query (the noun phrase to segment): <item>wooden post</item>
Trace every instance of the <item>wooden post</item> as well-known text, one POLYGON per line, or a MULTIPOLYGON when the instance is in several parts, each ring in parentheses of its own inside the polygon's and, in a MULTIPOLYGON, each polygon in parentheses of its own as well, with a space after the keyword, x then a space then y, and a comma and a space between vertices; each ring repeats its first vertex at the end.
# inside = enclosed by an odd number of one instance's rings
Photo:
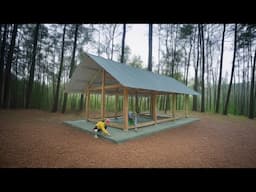
POLYGON ((157 104, 156 106, 157 102, 156 97, 157 99, 157 97, 155 93, 154 92, 151 96, 151 100, 152 112, 153 121, 154 121, 156 125, 157 121, 157 106, 156 108, 157 104))
POLYGON ((123 110, 124 126, 124 130, 127 131, 128 131, 128 89, 126 88, 124 88, 123 95, 123 110))
POLYGON ((136 90, 135 101, 135 109, 136 113, 139 113, 138 98, 138 95, 136 90))
POLYGON ((90 101, 90 92, 88 88, 86 91, 86 113, 85 114, 87 122, 89 118, 90 101))
POLYGON ((168 94, 169 98, 169 115, 172 116, 172 105, 173 105, 171 101, 171 96, 170 98, 171 94, 168 94))
POLYGON ((185 97, 185 117, 187 118, 188 117, 189 105, 189 95, 184 95, 185 97))
POLYGON ((117 117, 118 105, 118 95, 116 93, 115 98, 115 117, 117 117))
POLYGON ((104 119, 105 113, 105 71, 103 68, 102 73, 102 78, 101 93, 101 119, 104 119))
POLYGON ((172 114, 175 119, 176 113, 176 99, 177 95, 175 92, 172 96, 172 114))

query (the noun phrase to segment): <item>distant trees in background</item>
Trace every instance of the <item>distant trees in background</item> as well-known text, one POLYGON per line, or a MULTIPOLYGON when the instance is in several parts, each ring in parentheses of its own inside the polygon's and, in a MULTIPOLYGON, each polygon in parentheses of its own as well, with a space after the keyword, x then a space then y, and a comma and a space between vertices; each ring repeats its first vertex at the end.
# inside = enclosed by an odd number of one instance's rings
MULTIPOLYGON (((81 58, 81 53, 85 51, 114 60, 125 63, 138 68, 143 68, 143 63, 139 53, 131 54, 131 48, 125 44, 126 33, 132 28, 127 24, 50 24, 0 24, 0 108, 33 108, 47 110, 55 112, 60 110, 64 111, 83 110, 84 100, 84 94, 64 94, 65 85, 70 79, 81 58)), ((151 70, 156 73, 175 78, 202 94, 190 98, 190 108, 195 111, 220 113, 227 114, 244 115, 250 118, 255 118, 256 92, 255 86, 256 38, 256 25, 247 24, 148 24, 148 40, 149 50, 148 64, 145 70, 151 70), (231 52, 233 57, 229 64, 225 63, 226 52, 231 52), (157 50, 152 49, 152 42, 159 45, 157 50), (230 64, 230 73, 224 68, 230 64)), ((166 95, 158 98, 159 110, 169 111, 170 103, 170 97, 166 95)), ((181 109, 183 105, 183 96, 177 96, 177 108, 181 109)), ((136 101, 141 108, 149 102, 144 99, 136 101)), ((108 99, 108 103, 113 102, 108 99)))
MULTIPOLYGON (((78 30, 75 25, 39 24, 1 24, 0 27, 0 105, 4 108, 34 108, 46 110, 50 110, 61 104, 63 99, 63 92, 65 84, 68 80, 70 71, 73 71, 79 60, 79 54, 85 45, 92 40, 92 26, 88 25, 81 25, 78 30), (72 49, 74 46, 74 37, 77 33, 77 40, 76 55, 72 58, 72 49), (64 25, 66 35, 63 42, 63 33, 64 25), (55 107, 53 107, 54 97, 56 102, 55 107), (59 95, 57 101, 56 98, 57 94, 59 95), (71 59, 73 64, 71 66, 71 59)), ((68 101, 69 108, 74 107, 75 98, 68 101)))

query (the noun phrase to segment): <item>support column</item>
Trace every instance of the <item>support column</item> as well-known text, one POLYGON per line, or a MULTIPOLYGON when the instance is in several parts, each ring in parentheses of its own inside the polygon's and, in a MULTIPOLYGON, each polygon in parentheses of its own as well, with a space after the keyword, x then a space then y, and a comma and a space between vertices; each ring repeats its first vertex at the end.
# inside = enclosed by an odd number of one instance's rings
POLYGON ((176 101, 177 95, 175 92, 172 96, 172 115, 175 119, 176 115, 176 101))
POLYGON ((88 88, 86 91, 86 106, 85 115, 87 122, 89 118, 90 101, 90 92, 88 88))
POLYGON ((105 70, 102 70, 102 78, 101 93, 101 119, 104 119, 105 115, 105 70))
POLYGON ((189 105, 189 95, 184 95, 185 97, 185 117, 187 118, 188 117, 189 105))
POLYGON ((136 113, 139 113, 138 98, 138 95, 136 90, 135 101, 135 109, 136 113))
POLYGON ((170 98, 171 94, 168 94, 169 98, 169 115, 172 116, 172 105, 173 105, 171 101, 171 96, 170 98))
POLYGON ((124 131, 128 131, 128 89, 126 88, 124 88, 123 93, 123 110, 124 126, 124 131))
POLYGON ((115 119, 117 117, 118 105, 118 95, 116 93, 115 98, 115 119))
POLYGON ((155 93, 154 92, 151 96, 151 100, 152 112, 153 121, 154 121, 156 125, 157 123, 157 106, 156 108, 157 104, 157 100, 156 99, 157 97, 155 93))

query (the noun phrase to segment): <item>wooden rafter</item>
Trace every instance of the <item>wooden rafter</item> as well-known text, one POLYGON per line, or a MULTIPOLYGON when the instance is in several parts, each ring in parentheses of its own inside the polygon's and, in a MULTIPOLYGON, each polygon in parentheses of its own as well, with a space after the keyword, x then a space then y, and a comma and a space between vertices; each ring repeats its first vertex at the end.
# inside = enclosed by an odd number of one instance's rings
POLYGON ((99 70, 95 72, 89 82, 87 83, 87 87, 90 88, 91 87, 93 83, 96 79, 99 73, 100 75, 101 71, 102 70, 99 70))

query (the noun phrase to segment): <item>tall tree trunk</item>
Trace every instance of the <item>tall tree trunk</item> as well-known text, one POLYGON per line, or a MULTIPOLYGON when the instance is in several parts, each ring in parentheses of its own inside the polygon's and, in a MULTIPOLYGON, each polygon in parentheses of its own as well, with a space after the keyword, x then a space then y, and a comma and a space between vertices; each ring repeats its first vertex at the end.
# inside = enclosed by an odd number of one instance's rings
POLYGON ((254 117, 254 109, 255 111, 254 106, 255 108, 254 103, 255 103, 254 90, 255 75, 255 71, 256 57, 256 48, 255 51, 253 65, 252 70, 251 81, 250 96, 249 114, 248 118, 249 117, 251 119, 255 118, 254 117))
POLYGON ((212 68, 212 72, 211 70, 212 74, 213 80, 213 109, 214 107, 213 111, 215 108, 214 108, 216 105, 216 99, 217 95, 216 97, 217 91, 216 81, 217 77, 216 79, 216 74, 212 68))
POLYGON ((69 76, 70 79, 71 77, 72 76, 75 64, 74 60, 75 62, 75 56, 77 44, 77 38, 78 34, 79 24, 76 24, 75 33, 73 47, 71 62, 71 66, 69 76))
MULTIPOLYGON (((69 79, 70 79, 73 73, 75 63, 74 60, 75 62, 75 57, 77 42, 77 38, 78 34, 79 24, 76 24, 75 32, 74 41, 72 55, 69 75, 69 79)), ((65 113, 66 109, 66 105, 68 96, 68 93, 66 92, 64 92, 64 97, 62 109, 62 113, 65 113)), ((82 93, 81 96, 82 98, 82 93)))
POLYGON ((224 46, 225 34, 225 30, 226 26, 224 23, 223 28, 222 42, 221 51, 220 66, 219 75, 218 86, 217 95, 216 108, 215 112, 218 113, 219 113, 220 96, 221 86, 222 71, 223 59, 224 46))
MULTIPOLYGON (((246 111, 245 115, 248 116, 249 116, 249 98, 250 100, 249 96, 250 97, 249 95, 250 91, 250 87, 249 83, 250 79, 249 80, 249 76, 250 60, 252 59, 248 59, 247 64, 247 70, 248 68, 246 78, 247 78, 246 89, 246 93, 247 93, 244 99, 246 100, 245 105, 245 113, 246 111)), ((251 43, 249 42, 248 49, 248 53, 249 55, 246 56, 250 58, 251 52, 251 43)), ((252 63, 251 61, 251 65, 252 67, 252 63)))
POLYGON ((185 83, 187 87, 188 81, 188 74, 189 70, 190 62, 191 53, 193 44, 192 45, 192 40, 190 40, 190 47, 188 57, 187 67, 186 74, 185 83))
POLYGON ((241 90, 242 88, 241 94, 240 109, 239 114, 242 115, 244 114, 244 108, 245 110, 244 104, 245 106, 245 64, 244 66, 245 62, 243 59, 242 63, 243 62, 242 78, 242 83, 241 90))
POLYGON ((31 63, 29 79, 27 92, 26 99, 26 103, 25 108, 28 109, 30 105, 32 91, 33 87, 34 79, 35 63, 36 57, 37 48, 38 36, 39 32, 40 24, 36 24, 36 26, 34 32, 33 50, 32 57, 32 63, 31 63))
POLYGON ((110 41, 112 41, 111 46, 111 60, 113 60, 114 46, 115 30, 116 31, 117 24, 114 24, 112 36, 112 40, 110 41))
POLYGON ((15 40, 16 40, 18 25, 16 24, 14 24, 13 30, 12 32, 11 43, 8 54, 6 66, 5 73, 5 81, 4 94, 3 107, 5 108, 9 108, 9 104, 10 90, 11 72, 11 67, 12 63, 13 53, 15 45, 15 40))
POLYGON ((160 62, 161 64, 160 57, 161 49, 160 45, 162 44, 160 44, 161 38, 161 24, 157 25, 159 26, 158 29, 158 35, 159 33, 158 40, 158 66, 157 73, 160 74, 160 65, 161 67, 160 62))
POLYGON ((152 30, 153 24, 149 24, 149 39, 148 43, 149 41, 149 46, 148 51, 149 49, 148 56, 148 71, 152 71, 152 32, 153 28, 152 30))
MULTIPOLYGON (((195 75, 194 90, 197 91, 198 91, 198 71, 199 61, 200 53, 199 55, 200 45, 200 26, 198 25, 199 32, 198 33, 198 39, 197 54, 197 60, 195 70, 195 75)), ((195 95, 193 95, 193 105, 192 109, 193 111, 197 111, 197 96, 195 95)))
POLYGON ((202 90, 201 105, 201 112, 205 112, 205 97, 204 82, 204 75, 205 69, 204 71, 205 63, 204 48, 204 32, 203 25, 201 25, 201 31, 202 47, 202 77, 201 82, 202 80, 201 84, 202 82, 202 90))
POLYGON ((233 102, 233 106, 234 106, 233 110, 233 114, 237 115, 236 114, 236 105, 235 101, 236 93, 236 77, 235 79, 236 75, 234 70, 234 78, 233 91, 233 98, 232 96, 233 102))
POLYGON ((62 71, 63 65, 64 50, 65 42, 66 24, 65 23, 63 30, 62 45, 61 58, 59 72, 57 81, 57 85, 56 92, 53 105, 52 112, 57 112, 58 108, 59 93, 60 83, 62 71))
POLYGON ((3 93, 4 77, 3 73, 4 67, 5 61, 4 63, 5 49, 6 43, 7 33, 7 29, 8 25, 6 24, 5 23, 4 28, 3 39, 1 43, 0 59, 0 108, 2 105, 3 93))
POLYGON ((122 42, 121 57, 121 63, 124 63, 124 55, 125 43, 126 29, 126 24, 123 24, 123 31, 122 42))
POLYGON ((0 48, 1 50, 2 37, 2 24, 0 24, 0 48))
MULTIPOLYGON (((19 99, 18 82, 19 84, 18 77, 18 71, 19 55, 19 49, 18 49, 16 54, 15 67, 15 80, 14 93, 17 93, 13 95, 14 99, 14 100, 13 104, 14 102, 13 108, 18 108, 19 106, 19 101, 18 97, 19 99)), ((21 38, 19 38, 18 41, 17 47, 20 47, 20 42, 21 38)))
POLYGON ((236 53, 236 49, 237 43, 236 44, 237 38, 237 24, 235 24, 235 30, 234 45, 233 60, 232 65, 232 69, 230 82, 227 95, 226 102, 224 108, 223 114, 226 115, 227 115, 228 107, 230 96, 231 89, 233 77, 235 64, 236 53))
POLYGON ((83 110, 84 102, 84 94, 81 94, 80 99, 80 106, 79 110, 82 111, 83 110))

